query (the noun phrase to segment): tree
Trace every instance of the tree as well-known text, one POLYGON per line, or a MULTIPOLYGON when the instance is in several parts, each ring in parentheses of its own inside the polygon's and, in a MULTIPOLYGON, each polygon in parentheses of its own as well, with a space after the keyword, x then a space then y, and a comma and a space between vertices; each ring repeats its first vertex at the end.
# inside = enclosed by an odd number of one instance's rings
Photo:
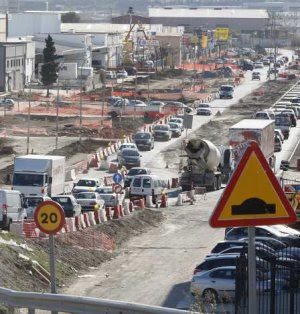
POLYGON ((57 58, 56 54, 56 50, 53 39, 49 34, 48 36, 45 40, 46 45, 44 49, 43 50, 44 64, 42 65, 41 72, 41 78, 43 85, 47 87, 47 97, 49 97, 49 90, 53 83, 57 81, 58 75, 57 73, 58 69, 58 65, 55 61, 57 58))
POLYGON ((61 19, 62 22, 65 23, 79 23, 80 21, 80 17, 77 13, 73 12, 67 12, 69 13, 62 14, 61 19))

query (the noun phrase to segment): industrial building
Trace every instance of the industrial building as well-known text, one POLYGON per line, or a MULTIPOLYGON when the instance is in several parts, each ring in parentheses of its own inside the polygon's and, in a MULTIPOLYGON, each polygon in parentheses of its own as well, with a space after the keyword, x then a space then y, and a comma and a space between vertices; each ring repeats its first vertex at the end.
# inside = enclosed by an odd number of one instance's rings
POLYGON ((229 28, 229 29, 242 32, 255 31, 265 28, 268 22, 269 18, 268 12, 263 9, 252 9, 214 8, 180 7, 149 7, 149 16, 152 24, 160 24, 174 26, 184 26, 188 30, 192 30, 196 28, 203 28, 211 30, 216 28, 221 25, 229 28))

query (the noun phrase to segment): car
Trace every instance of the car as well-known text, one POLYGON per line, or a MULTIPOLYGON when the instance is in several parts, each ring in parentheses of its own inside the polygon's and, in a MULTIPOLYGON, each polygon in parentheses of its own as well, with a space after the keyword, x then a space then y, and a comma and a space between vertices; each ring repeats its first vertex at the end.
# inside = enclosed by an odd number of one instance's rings
POLYGON ((122 100, 122 98, 118 96, 110 96, 106 98, 106 101, 111 105, 113 105, 118 101, 122 100))
POLYGON ((153 127, 153 135, 155 140, 165 140, 169 141, 172 137, 172 135, 170 127, 168 124, 158 124, 153 127))
POLYGON ((124 148, 118 156, 118 160, 119 166, 123 167, 124 166, 128 169, 132 167, 140 167, 141 165, 141 156, 138 150, 136 149, 128 148, 124 148))
POLYGON ((148 104, 148 106, 159 106, 164 107, 165 105, 165 103, 161 101, 150 101, 148 104))
POLYGON ((275 120, 275 113, 273 109, 266 109, 263 111, 268 113, 271 120, 275 120))
POLYGON ((233 96, 234 88, 232 85, 221 85, 219 91, 219 95, 220 99, 227 98, 231 98, 232 100, 233 96))
POLYGON ((237 262, 237 258, 241 255, 239 254, 229 254, 227 255, 218 255, 214 256, 214 255, 206 257, 204 261, 196 266, 193 273, 194 275, 199 273, 201 272, 205 272, 218 267, 227 266, 235 266, 237 262))
MULTIPOLYGON (((243 240, 239 239, 240 240, 235 240, 219 241, 211 251, 211 254, 214 254, 219 253, 229 248, 230 248, 243 245, 243 242, 247 242, 248 240, 248 238, 244 238, 243 240)), ((258 241, 257 243, 259 243, 258 241)))
POLYGON ((261 77, 260 72, 253 72, 252 75, 252 80, 261 80, 261 77))
POLYGON ((106 79, 116 79, 117 77, 116 72, 112 71, 106 71, 105 74, 106 79))
POLYGON ((270 61, 270 60, 266 58, 265 60, 264 58, 262 62, 264 66, 269 66, 271 62, 270 61))
POLYGON ((91 178, 86 177, 82 178, 74 185, 74 186, 72 190, 72 194, 88 191, 91 192, 95 191, 97 187, 99 187, 101 184, 101 180, 97 178, 91 178))
POLYGON ((296 127, 297 125, 297 118, 294 111, 291 109, 283 109, 285 110, 281 111, 281 114, 285 114, 286 113, 290 116, 292 127, 296 127))
POLYGON ((197 108, 197 115, 203 115, 208 116, 212 115, 212 112, 210 108, 203 108, 199 107, 201 108, 197 108))
POLYGON ((263 62, 256 62, 254 65, 254 69, 263 69, 264 67, 263 62))
POLYGON ((27 205, 26 211, 27 215, 27 218, 33 218, 34 216, 35 210, 39 204, 45 201, 50 200, 51 200, 51 198, 47 196, 26 196, 25 198, 24 196, 24 201, 27 205))
POLYGON ((127 148, 131 149, 138 150, 137 145, 134 143, 122 143, 117 152, 117 159, 120 155, 121 156, 123 148, 124 149, 129 149, 127 148))
POLYGON ((205 302, 214 303, 218 302, 221 299, 227 299, 227 301, 234 299, 235 295, 235 290, 236 266, 227 266, 225 267, 219 267, 206 272, 198 274, 193 276, 191 283, 190 290, 192 295, 202 296, 205 302))
POLYGON ((118 70, 117 73, 117 78, 127 78, 128 76, 128 74, 126 70, 124 69, 122 70, 118 70))
POLYGON ((275 129, 274 131, 274 135, 279 137, 281 140, 281 142, 284 142, 284 136, 280 129, 275 129))
POLYGON ((265 120, 272 120, 268 112, 264 111, 259 111, 255 113, 253 117, 254 119, 265 120))
POLYGON ((134 141, 138 149, 145 149, 149 151, 152 149, 154 149, 154 138, 151 132, 139 132, 134 135, 134 141))
POLYGON ((151 174, 151 170, 147 168, 141 167, 134 167, 130 169, 125 177, 124 182, 124 188, 129 187, 134 176, 139 175, 149 175, 151 174))
POLYGON ((210 108, 210 104, 206 103, 199 103, 195 106, 197 106, 197 108, 210 108))
POLYGON ((1 99, 0 102, 0 109, 1 107, 8 110, 12 110, 14 107, 15 103, 13 99, 3 98, 5 99, 1 99))
POLYGON ((77 202, 76 198, 72 195, 59 195, 55 196, 52 196, 52 200, 60 204, 64 211, 65 215, 65 217, 73 217, 77 216, 81 214, 81 205, 77 202))
POLYGON ((169 121, 169 122, 176 123, 180 125, 182 131, 184 130, 184 126, 183 123, 184 125, 184 120, 183 118, 175 117, 173 119, 172 117, 169 121))
POLYGON ((145 68, 149 69, 153 69, 154 67, 154 62, 151 60, 145 60, 143 64, 145 68))
POLYGON ((172 137, 177 137, 181 136, 182 132, 181 125, 177 123, 173 122, 169 122, 168 125, 170 126, 171 134, 172 132, 172 137))
POLYGON ((130 100, 129 104, 130 106, 139 107, 146 107, 147 105, 147 104, 140 100, 130 100))
POLYGON ((276 135, 274 135, 274 151, 276 152, 280 152, 282 149, 282 141, 280 137, 276 135))
POLYGON ((93 211, 95 210, 104 208, 105 201, 101 198, 99 194, 95 192, 81 192, 74 195, 79 205, 80 204, 81 206, 81 210, 82 212, 87 211, 93 211))
POLYGON ((174 101, 167 101, 166 103, 165 101, 165 106, 168 107, 176 109, 183 109, 186 113, 190 113, 192 112, 192 108, 191 108, 183 103, 182 102, 174 101))
POLYGON ((102 186, 98 188, 97 188, 95 192, 99 194, 101 198, 102 199, 103 199, 105 203, 104 204, 105 207, 114 207, 118 204, 122 203, 123 198, 123 194, 119 194, 117 195, 114 191, 112 186, 102 186))
MULTIPOLYGON (((255 238, 255 242, 260 242, 274 249, 275 251, 278 250, 286 248, 287 246, 286 244, 276 239, 270 237, 266 237, 256 236, 255 238)), ((237 241, 245 242, 243 241, 248 241, 248 237, 246 238, 242 238, 237 241)))
MULTIPOLYGON (((299 236, 291 234, 281 232, 281 231, 273 227, 269 226, 257 226, 259 227, 255 227, 255 236, 270 237, 271 237, 280 241, 288 245, 298 247, 300 246, 300 240, 299 236)), ((235 228, 230 228, 226 229, 225 241, 226 240, 236 240, 242 238, 244 238, 248 236, 248 229, 244 227, 233 227, 235 228)))

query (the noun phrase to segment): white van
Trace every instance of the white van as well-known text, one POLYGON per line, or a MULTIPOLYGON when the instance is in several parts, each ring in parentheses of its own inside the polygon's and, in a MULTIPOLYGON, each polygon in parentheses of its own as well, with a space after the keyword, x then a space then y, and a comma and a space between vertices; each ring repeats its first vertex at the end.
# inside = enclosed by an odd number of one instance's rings
POLYGON ((26 205, 24 202, 22 194, 18 191, 14 190, 8 190, 0 189, 0 228, 7 230, 11 229, 10 228, 10 224, 14 221, 20 221, 26 218, 27 218, 26 209, 25 210, 26 205))
POLYGON ((152 197, 153 204, 157 202, 156 201, 161 199, 161 195, 166 191, 167 186, 166 182, 160 179, 155 175, 136 175, 132 180, 130 186, 130 192, 129 196, 131 200, 132 199, 146 198, 147 195, 152 197))

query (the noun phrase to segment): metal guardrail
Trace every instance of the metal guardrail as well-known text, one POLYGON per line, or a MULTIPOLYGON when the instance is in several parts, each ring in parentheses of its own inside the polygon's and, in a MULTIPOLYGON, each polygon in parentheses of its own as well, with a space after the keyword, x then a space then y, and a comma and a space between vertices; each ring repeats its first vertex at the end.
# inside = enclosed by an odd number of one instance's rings
POLYGON ((86 297, 66 295, 45 293, 23 292, 16 291, 4 288, 0 288, 0 303, 10 307, 10 313, 13 313, 13 309, 18 308, 25 308, 29 309, 29 313, 34 314, 36 310, 43 310, 70 313, 93 314, 139 314, 176 314, 193 313, 188 311, 160 307, 133 303, 86 297))

